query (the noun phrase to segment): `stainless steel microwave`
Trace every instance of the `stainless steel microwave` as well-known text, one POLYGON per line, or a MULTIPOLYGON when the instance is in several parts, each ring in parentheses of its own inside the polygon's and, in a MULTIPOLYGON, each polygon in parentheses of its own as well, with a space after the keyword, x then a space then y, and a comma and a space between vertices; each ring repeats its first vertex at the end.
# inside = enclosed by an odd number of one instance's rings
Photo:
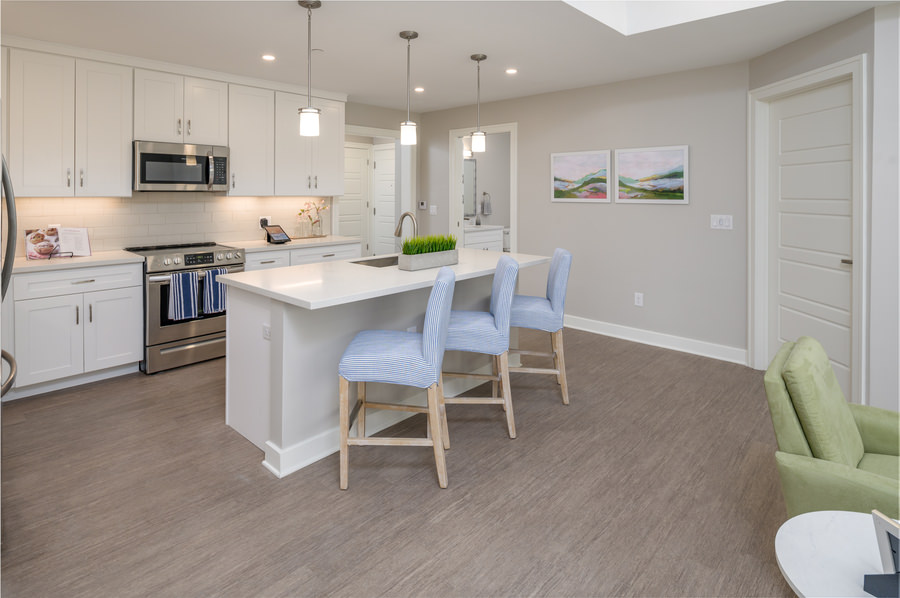
POLYGON ((229 148, 222 146, 182 144, 144 141, 134 141, 134 164, 133 191, 228 191, 229 148))

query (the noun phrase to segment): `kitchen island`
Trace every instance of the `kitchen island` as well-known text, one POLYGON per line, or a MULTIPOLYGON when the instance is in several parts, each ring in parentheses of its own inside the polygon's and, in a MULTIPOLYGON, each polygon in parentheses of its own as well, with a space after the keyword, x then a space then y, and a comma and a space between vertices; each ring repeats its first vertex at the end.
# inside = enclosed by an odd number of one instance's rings
MULTIPOLYGON (((368 329, 422 330, 425 309, 437 270, 401 271, 396 266, 372 267, 355 259, 231 274, 218 278, 228 286, 226 369, 226 423, 266 453, 263 465, 280 478, 339 450, 337 362, 357 332, 368 329)), ((457 278, 453 309, 488 309, 493 271, 502 252, 459 248, 459 264, 452 266, 457 278)), ((389 385, 371 384, 368 392, 370 400, 423 401, 424 391, 389 385)), ((445 355, 445 370, 466 371, 485 370, 490 367, 490 358, 450 352, 445 355)), ((410 415, 402 412, 374 412, 367 420, 367 433, 372 434, 410 415)), ((549 257, 512 253, 521 269, 549 262, 549 257)), ((459 378, 460 386, 444 384, 449 397, 467 388, 459 378)))

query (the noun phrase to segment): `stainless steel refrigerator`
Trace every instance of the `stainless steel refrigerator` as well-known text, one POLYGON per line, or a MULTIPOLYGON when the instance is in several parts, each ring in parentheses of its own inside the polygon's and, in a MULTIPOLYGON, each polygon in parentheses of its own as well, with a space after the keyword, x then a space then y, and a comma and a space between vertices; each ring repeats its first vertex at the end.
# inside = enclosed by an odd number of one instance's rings
MULTIPOLYGON (((4 220, 6 224, 6 245, 2 265, 2 299, 6 296, 11 277, 15 256, 17 236, 17 223, 15 198, 5 158, 2 157, 2 191, 5 198, 4 204, 6 212, 4 220)), ((0 396, 4 396, 14 383, 16 374, 16 362, 14 356, 2 349, 2 360, 8 364, 9 372, 0 389, 0 396)))

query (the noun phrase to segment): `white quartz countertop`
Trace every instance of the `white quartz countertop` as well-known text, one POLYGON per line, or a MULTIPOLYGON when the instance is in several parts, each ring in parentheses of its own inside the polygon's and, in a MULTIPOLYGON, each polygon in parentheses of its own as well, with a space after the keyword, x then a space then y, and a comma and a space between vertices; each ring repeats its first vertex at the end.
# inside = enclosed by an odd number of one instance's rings
POLYGON ((145 257, 122 250, 111 251, 95 252, 91 256, 81 257, 62 257, 45 260, 29 260, 23 256, 16 258, 14 262, 13 273, 18 274, 26 273, 112 265, 120 264, 143 263, 145 257))
MULTIPOLYGON (((230 274, 217 278, 227 285, 258 294, 299 307, 314 310, 433 286, 438 269, 433 268, 416 271, 401 271, 396 265, 381 268, 352 263, 361 257, 353 260, 335 261, 230 274)), ((455 272, 458 281, 486 275, 493 272, 500 257, 505 254, 500 252, 458 248, 459 263, 451 267, 455 272)), ((549 257, 515 253, 507 253, 519 263, 520 268, 550 262, 549 257)))
POLYGON ((286 250, 313 247, 318 247, 354 243, 360 243, 359 238, 355 238, 332 235, 328 235, 324 237, 293 239, 289 243, 279 244, 270 244, 265 239, 242 241, 226 241, 221 243, 225 245, 242 248, 246 253, 250 253, 277 250, 286 250))

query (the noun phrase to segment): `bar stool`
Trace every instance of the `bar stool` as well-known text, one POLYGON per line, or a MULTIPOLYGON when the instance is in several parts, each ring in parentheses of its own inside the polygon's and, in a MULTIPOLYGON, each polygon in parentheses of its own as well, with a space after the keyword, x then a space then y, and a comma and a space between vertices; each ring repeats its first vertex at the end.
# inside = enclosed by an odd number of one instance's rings
POLYGON ((444 376, 468 377, 493 381, 493 390, 491 398, 469 397, 445 398, 446 404, 501 404, 506 414, 509 437, 516 438, 516 432, 511 397, 508 360, 510 329, 510 312, 519 266, 513 258, 504 255, 498 261, 492 283, 492 292, 489 312, 455 310, 451 312, 446 345, 446 350, 452 350, 488 354, 493 356, 492 375, 444 372, 444 376), (501 397, 496 396, 499 382, 501 397))
POLYGON ((553 358, 554 368, 511 367, 510 372, 527 373, 554 374, 557 378, 557 382, 561 387, 563 404, 569 405, 569 400, 564 357, 563 340, 564 310, 568 279, 572 260, 572 254, 564 249, 556 248, 552 259, 547 284, 546 298, 522 295, 514 295, 511 312, 511 326, 539 330, 551 333, 551 353, 518 350, 512 348, 511 353, 553 358))
POLYGON ((444 438, 447 427, 443 403, 443 389, 441 381, 441 369, 455 284, 455 274, 450 268, 442 267, 438 274, 429 298, 422 333, 387 330, 372 330, 359 332, 346 349, 339 363, 340 473, 340 489, 348 489, 349 446, 381 445, 406 446, 433 446, 440 488, 447 488, 447 473, 444 452, 444 438), (392 437, 365 437, 365 412, 367 408, 407 411, 427 414, 429 438, 392 437), (366 400, 365 382, 389 383, 427 389, 427 407, 370 402, 366 400), (351 414, 349 406, 349 383, 358 382, 358 400, 351 414), (358 413, 360 417, 356 437, 349 437, 349 430, 358 413))

